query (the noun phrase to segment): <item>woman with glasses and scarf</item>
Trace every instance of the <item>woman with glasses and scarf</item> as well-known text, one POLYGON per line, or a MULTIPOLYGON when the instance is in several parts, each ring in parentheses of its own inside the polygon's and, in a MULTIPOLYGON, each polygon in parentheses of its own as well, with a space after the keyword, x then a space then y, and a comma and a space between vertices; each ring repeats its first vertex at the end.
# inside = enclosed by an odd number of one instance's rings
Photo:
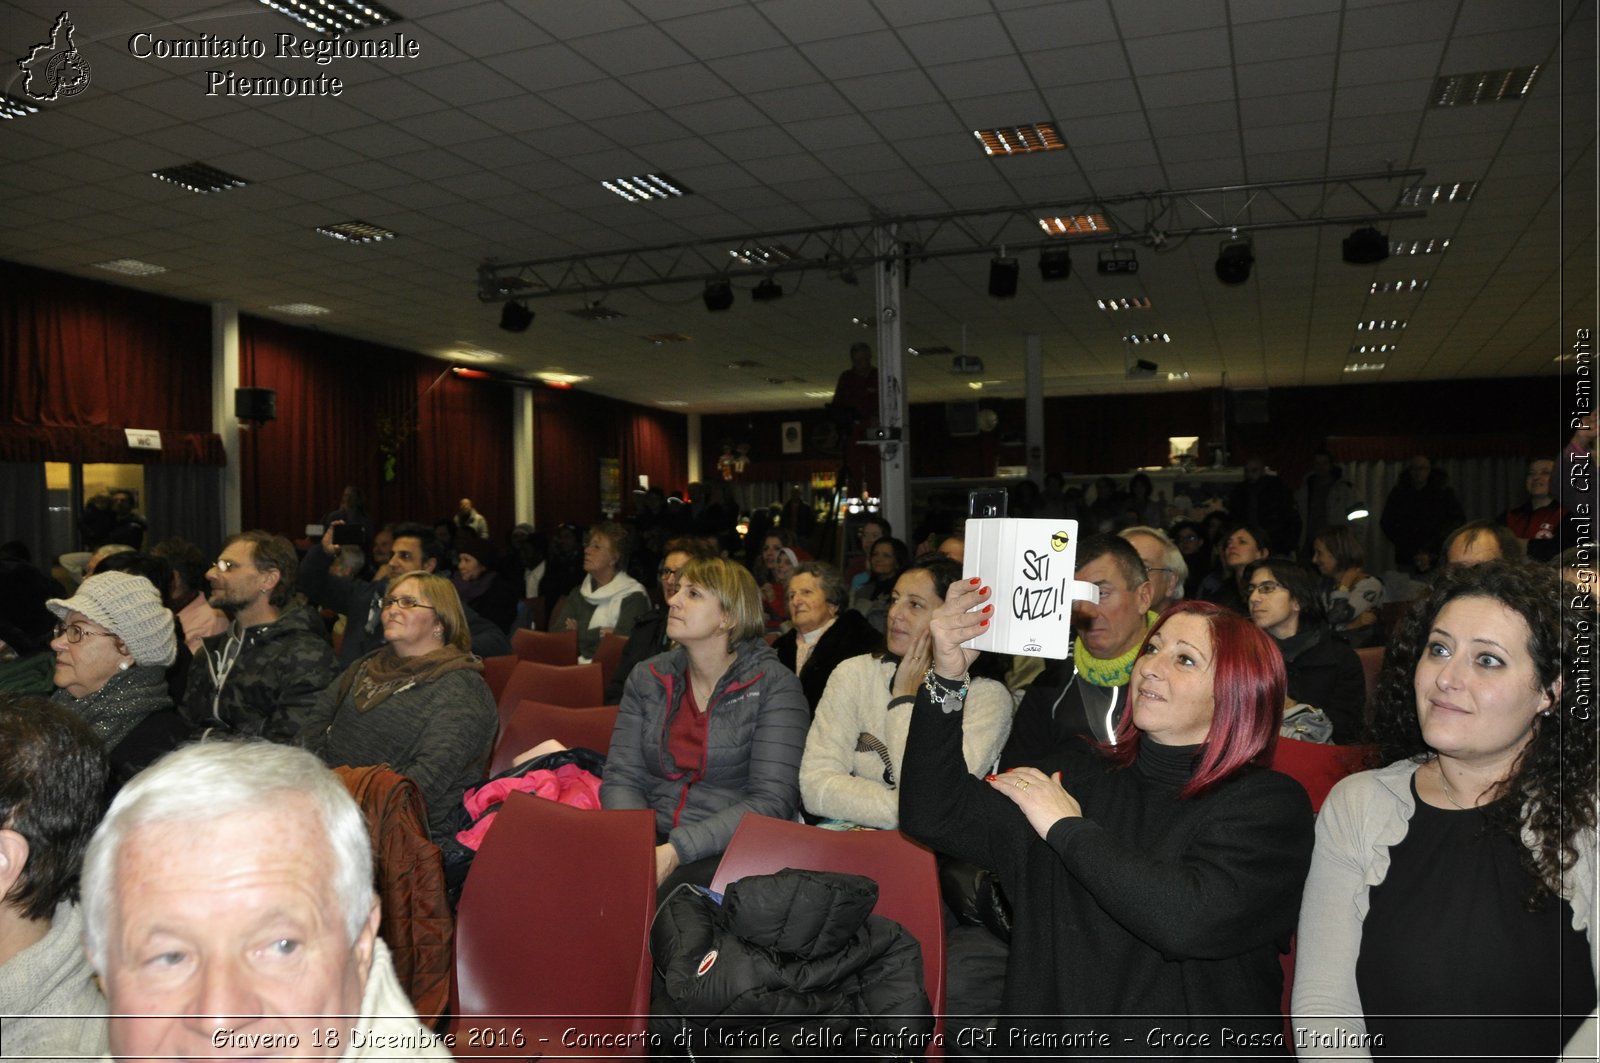
POLYGON ((436 844, 451 836, 450 824, 466 787, 481 780, 500 722, 495 701, 482 676, 482 660, 470 653, 470 634, 458 595, 448 578, 416 570, 393 578, 381 603, 385 644, 361 657, 316 699, 299 733, 299 742, 331 767, 385 764, 416 782, 428 809, 430 835, 436 844))
POLYGON ((800 682, 764 641, 761 604, 754 579, 741 565, 719 558, 691 560, 680 572, 678 589, 668 603, 667 635, 677 646, 638 665, 627 680, 611 742, 600 797, 605 809, 652 809, 657 823, 656 863, 658 894, 663 897, 683 881, 707 886, 741 818, 748 813, 791 819, 799 806, 798 770, 810 715, 800 682))
POLYGON ((55 658, 53 700, 66 706, 87 721, 108 749, 114 788, 192 736, 190 726, 174 708, 164 671, 176 657, 177 641, 173 613, 162 606, 159 593, 149 579, 132 573, 113 571, 87 577, 70 599, 50 599, 46 604, 58 619, 50 646, 55 658))

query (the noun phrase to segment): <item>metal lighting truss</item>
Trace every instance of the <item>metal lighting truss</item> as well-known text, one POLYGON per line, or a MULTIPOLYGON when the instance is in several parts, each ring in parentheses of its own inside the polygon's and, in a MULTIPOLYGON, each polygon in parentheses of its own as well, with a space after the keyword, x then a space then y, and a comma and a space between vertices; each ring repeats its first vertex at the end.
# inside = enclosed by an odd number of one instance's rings
POLYGON ((1018 251, 1071 244, 1142 243, 1158 252, 1195 235, 1242 233, 1313 226, 1354 225, 1427 216, 1424 209, 1384 209, 1373 196, 1396 204, 1395 181, 1413 188, 1427 171, 1412 169, 1094 197, 1038 205, 999 207, 905 216, 879 216, 864 221, 703 239, 664 245, 513 262, 486 261, 478 268, 478 295, 483 302, 610 291, 819 269, 854 284, 856 270, 899 259, 907 284, 912 263, 943 257, 994 253, 1000 247, 1018 251), (1111 226, 1103 232, 1045 235, 1040 219, 1101 214, 1111 226), (876 233, 890 229, 896 236, 892 251, 881 252, 876 233))

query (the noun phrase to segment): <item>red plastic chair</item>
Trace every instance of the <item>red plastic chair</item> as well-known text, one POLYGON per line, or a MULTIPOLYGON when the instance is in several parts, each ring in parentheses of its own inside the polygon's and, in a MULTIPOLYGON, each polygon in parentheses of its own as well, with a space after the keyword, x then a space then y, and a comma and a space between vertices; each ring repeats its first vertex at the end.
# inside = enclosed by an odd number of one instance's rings
POLYGON ((598 664, 557 666, 523 660, 517 663, 508 682, 497 700, 502 732, 508 724, 518 704, 526 699, 575 708, 598 706, 604 703, 604 687, 601 668, 598 664))
POLYGON ((1276 743, 1271 768, 1295 779, 1307 791, 1314 812, 1319 811, 1333 785, 1346 776, 1361 770, 1364 762, 1373 747, 1362 745, 1357 746, 1320 744, 1281 737, 1276 743))
MULTIPOLYGON (((455 985, 450 1031, 457 1035, 453 1054, 525 1058, 543 1054, 561 1056, 572 1035, 642 1033, 648 1024, 651 966, 648 934, 655 907, 655 817, 647 810, 581 810, 521 793, 511 793, 485 837, 464 888, 457 916, 455 985), (469 1031, 493 1028, 492 1044, 470 1044, 469 1031)), ((603 1049, 579 1048, 575 1054, 610 1058, 647 1055, 644 1037, 603 1049)))
MULTIPOLYGON (((873 878, 879 885, 879 897, 873 913, 895 920, 917 938, 922 948, 925 985, 935 1020, 935 1030, 942 1042, 945 995, 945 960, 944 933, 938 872, 934 854, 899 831, 834 831, 748 813, 742 819, 719 863, 711 888, 718 892, 745 875, 774 873, 789 868, 849 873, 873 878)), ((926 1058, 941 1058, 944 1052, 938 1043, 929 1043, 926 1058)))
POLYGON ((628 640, 626 636, 611 633, 603 636, 592 659, 593 663, 600 665, 602 669, 603 685, 609 686, 621 663, 623 652, 628 640))
POLYGON ((572 708, 524 699, 519 705, 499 736, 489 765, 489 774, 494 775, 512 766, 516 755, 548 739, 556 739, 569 748, 589 748, 603 755, 607 754, 618 711, 618 706, 601 706, 589 708, 572 708))
POLYGON ((514 655, 483 658, 484 671, 483 676, 493 695, 498 703, 520 658, 514 655))
POLYGON ((512 649, 520 659, 558 666, 569 666, 578 664, 577 631, 548 632, 525 629, 518 629, 512 633, 512 649))

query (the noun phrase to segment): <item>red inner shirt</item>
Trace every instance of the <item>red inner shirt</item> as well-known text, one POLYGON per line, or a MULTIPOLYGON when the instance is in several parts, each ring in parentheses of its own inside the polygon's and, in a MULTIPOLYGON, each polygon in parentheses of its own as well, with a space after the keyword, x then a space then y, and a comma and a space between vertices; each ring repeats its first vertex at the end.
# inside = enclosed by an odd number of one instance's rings
POLYGON ((667 752, 677 770, 683 773, 683 790, 673 816, 673 824, 677 825, 679 815, 687 799, 689 789, 703 775, 710 712, 699 712, 692 685, 686 676, 682 703, 670 726, 667 737, 667 752))

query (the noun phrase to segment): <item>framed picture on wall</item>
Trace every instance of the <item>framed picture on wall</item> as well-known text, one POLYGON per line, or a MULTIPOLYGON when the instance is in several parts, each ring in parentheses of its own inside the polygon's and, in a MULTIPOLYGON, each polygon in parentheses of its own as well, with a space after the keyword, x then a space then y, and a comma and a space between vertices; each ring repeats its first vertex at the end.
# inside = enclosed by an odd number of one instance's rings
POLYGON ((782 454, 798 454, 803 452, 802 421, 784 421, 782 425, 782 454))

